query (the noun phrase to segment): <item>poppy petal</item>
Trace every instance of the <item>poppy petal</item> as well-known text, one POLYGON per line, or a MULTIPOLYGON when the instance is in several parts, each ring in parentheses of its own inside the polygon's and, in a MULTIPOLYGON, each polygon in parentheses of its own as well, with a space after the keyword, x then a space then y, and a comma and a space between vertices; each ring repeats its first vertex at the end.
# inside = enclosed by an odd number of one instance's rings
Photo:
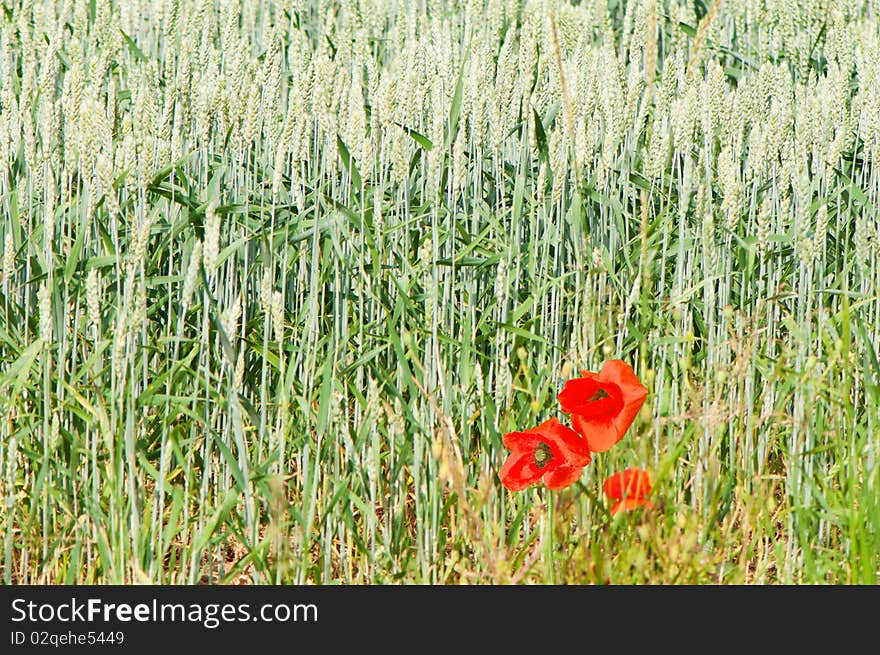
POLYGON ((609 499, 620 500, 626 498, 643 498, 649 494, 651 490, 650 477, 649 473, 643 469, 631 467, 612 475, 605 479, 603 486, 604 493, 609 499))
POLYGON ((531 452, 535 449, 540 441, 539 435, 533 430, 509 432, 503 435, 503 441, 505 446, 514 453, 531 452))
POLYGON ((572 425, 575 431, 585 439, 591 452, 605 452, 622 439, 622 434, 618 430, 613 420, 607 417, 600 418, 577 413, 572 415, 572 425))
POLYGON ((634 405, 624 405, 620 412, 611 419, 615 431, 621 440, 632 424, 640 409, 641 403, 634 405))
POLYGON ((511 453, 502 467, 499 477, 503 485, 511 491, 519 491, 540 481, 543 475, 547 472, 547 468, 538 468, 534 462, 534 456, 532 452, 511 453))
POLYGON ((551 444, 556 446, 566 463, 575 466, 582 467, 590 463, 591 457, 589 445, 577 432, 559 422, 555 417, 539 425, 535 430, 540 430, 551 444))
POLYGON ((623 475, 621 471, 606 478, 603 484, 603 491, 606 497, 613 500, 619 500, 624 497, 623 486, 623 475))
POLYGON ((600 371, 598 378, 603 381, 613 382, 623 389, 630 388, 642 388, 647 394, 647 390, 643 386, 631 366, 623 360, 616 359, 614 360, 607 360, 600 371))
POLYGON ((625 362, 621 360, 610 360, 604 363, 599 377, 603 380, 616 384, 622 393, 623 406, 614 418, 615 427, 622 436, 629 428, 645 401, 648 391, 641 383, 632 368, 625 362))
POLYGON ((539 444, 544 444, 550 449, 551 461, 556 459, 555 466, 565 462, 573 463, 586 459, 583 464, 589 463, 589 452, 587 444, 575 432, 563 425, 556 419, 550 419, 540 425, 525 431, 520 431, 507 433, 502 437, 506 447, 514 453, 526 453, 533 455, 539 444))
POLYGON ((566 382, 557 397, 561 407, 562 412, 569 414, 578 410, 599 388, 599 384, 593 376, 593 374, 586 375, 590 372, 584 372, 584 377, 571 379, 566 382))
POLYGON ((504 445, 512 451, 503 465, 499 476, 504 486, 513 491, 518 491, 538 482, 543 476, 549 488, 556 489, 569 485, 579 477, 582 467, 591 461, 589 444, 574 431, 553 418, 537 426, 525 431, 506 433, 503 437, 504 445), (541 444, 549 449, 549 459, 543 459, 540 467, 536 460, 536 451, 541 444), (560 468, 566 469, 555 476, 553 473, 560 468))
POLYGON ((548 489, 562 489, 576 482, 581 476, 583 469, 581 466, 561 465, 544 475, 544 483, 548 489))
POLYGON ((641 383, 632 368, 625 361, 617 359, 605 361, 599 374, 584 370, 581 377, 567 381, 558 396, 562 411, 571 414, 573 427, 588 443, 590 450, 594 452, 604 452, 621 440, 635 419, 647 396, 647 390, 641 383))
POLYGON ((591 377, 589 378, 577 378, 567 381, 558 397, 563 413, 577 413, 599 417, 615 416, 623 406, 624 400, 623 395, 619 387, 613 383, 605 382, 591 377))

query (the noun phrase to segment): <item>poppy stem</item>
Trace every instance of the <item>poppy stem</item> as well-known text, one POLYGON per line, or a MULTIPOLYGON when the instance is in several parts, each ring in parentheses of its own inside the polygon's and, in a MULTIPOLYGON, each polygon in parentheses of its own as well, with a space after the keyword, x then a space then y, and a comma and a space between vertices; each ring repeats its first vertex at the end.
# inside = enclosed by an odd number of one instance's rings
POLYGON ((555 584, 554 556, 555 526, 555 513, 554 508, 555 504, 552 499, 546 503, 547 511, 545 522, 544 549, 544 560, 547 564, 547 578, 546 582, 549 584, 555 584))

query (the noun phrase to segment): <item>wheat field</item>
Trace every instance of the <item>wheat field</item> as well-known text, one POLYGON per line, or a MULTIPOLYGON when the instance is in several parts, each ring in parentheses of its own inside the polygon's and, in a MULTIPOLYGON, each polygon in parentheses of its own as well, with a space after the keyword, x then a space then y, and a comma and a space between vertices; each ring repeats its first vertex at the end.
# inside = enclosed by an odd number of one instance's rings
POLYGON ((876 584, 880 575, 880 19, 873 1, 482 0, 18 0, 0 5, 0 498, 0 567, 3 583, 361 583, 876 584), (559 492, 535 486, 513 494, 499 483, 504 434, 559 415, 556 397, 566 380, 611 358, 628 361, 650 393, 624 441, 589 463, 577 484, 559 492), (629 465, 652 471, 654 508, 611 516, 601 490, 602 478, 629 465))

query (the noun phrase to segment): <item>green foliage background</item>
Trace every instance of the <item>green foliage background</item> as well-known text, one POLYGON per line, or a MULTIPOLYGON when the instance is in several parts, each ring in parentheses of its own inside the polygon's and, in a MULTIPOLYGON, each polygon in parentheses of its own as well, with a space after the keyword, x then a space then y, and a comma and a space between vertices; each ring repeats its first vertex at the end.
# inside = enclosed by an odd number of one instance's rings
POLYGON ((0 14, 0 229, 3 251, 0 309, 0 526, 4 583, 391 582, 876 583, 880 562, 880 404, 877 156, 880 151, 880 42, 875 11, 869 2, 588 2, 182 1, 5 3, 0 14), (650 392, 626 439, 594 461, 570 490, 508 493, 496 478, 505 456, 502 435, 558 415, 556 396, 565 380, 612 357, 630 362, 650 392), (610 517, 600 491, 603 477, 626 466, 645 466, 653 474, 655 509, 610 517))

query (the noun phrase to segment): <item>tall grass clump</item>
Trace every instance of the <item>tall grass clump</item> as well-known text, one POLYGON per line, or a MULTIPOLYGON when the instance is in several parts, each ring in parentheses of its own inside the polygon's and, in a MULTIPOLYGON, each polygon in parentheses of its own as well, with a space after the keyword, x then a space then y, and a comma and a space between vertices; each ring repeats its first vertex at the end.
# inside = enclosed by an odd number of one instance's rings
POLYGON ((859 0, 700 2, 669 0, 424 0, 257 0, 24 0, 0 5, 0 534, 4 583, 351 583, 548 582, 877 583, 880 566, 880 174, 880 20, 872 3, 859 0), (650 393, 626 440, 587 468, 577 488, 556 493, 537 488, 511 495, 498 482, 503 433, 549 418, 564 380, 613 356, 630 362, 650 393), (597 492, 603 476, 630 464, 655 471, 654 509, 611 519, 597 492))

